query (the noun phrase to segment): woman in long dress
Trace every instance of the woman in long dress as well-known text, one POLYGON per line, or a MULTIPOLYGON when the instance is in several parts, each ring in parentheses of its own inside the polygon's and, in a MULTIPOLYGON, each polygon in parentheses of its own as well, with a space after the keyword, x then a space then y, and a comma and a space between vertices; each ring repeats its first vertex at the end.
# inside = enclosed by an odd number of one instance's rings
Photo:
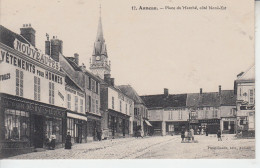
POLYGON ((65 143, 65 149, 71 149, 72 143, 71 144, 71 139, 70 132, 68 132, 66 136, 65 143))

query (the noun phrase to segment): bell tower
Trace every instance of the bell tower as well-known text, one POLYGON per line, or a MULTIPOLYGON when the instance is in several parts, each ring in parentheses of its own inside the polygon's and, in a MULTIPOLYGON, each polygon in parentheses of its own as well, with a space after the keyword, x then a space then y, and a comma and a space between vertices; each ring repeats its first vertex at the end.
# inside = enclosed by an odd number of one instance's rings
POLYGON ((94 48, 92 56, 92 61, 90 61, 90 69, 92 72, 93 73, 98 76, 102 79, 104 79, 104 75, 106 74, 110 74, 111 69, 110 68, 110 61, 108 61, 107 49, 106 48, 105 40, 103 36, 103 32, 101 18, 101 5, 100 7, 100 15, 98 25, 97 35, 96 39, 94 43, 94 48))

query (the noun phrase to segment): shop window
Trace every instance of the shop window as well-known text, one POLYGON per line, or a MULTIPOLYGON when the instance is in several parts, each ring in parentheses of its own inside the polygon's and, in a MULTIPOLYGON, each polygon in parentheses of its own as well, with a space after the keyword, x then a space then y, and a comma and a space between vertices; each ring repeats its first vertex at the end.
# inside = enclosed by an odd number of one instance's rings
POLYGON ((23 97, 23 80, 24 76, 23 71, 21 71, 17 69, 16 70, 16 95, 19 96, 23 97))
POLYGON ((74 138, 75 137, 74 132, 74 120, 75 119, 67 118, 67 132, 70 132, 71 137, 74 138))
POLYGON ((71 95, 69 94, 67 94, 67 108, 70 109, 71 109, 71 95))
POLYGON ((80 112, 83 112, 83 99, 80 99, 80 112))
POLYGON ((223 128, 224 126, 224 130, 228 130, 229 122, 228 121, 224 121, 223 126, 224 124, 223 128))
POLYGON ((78 96, 75 96, 75 110, 77 113, 78 109, 78 96))
POLYGON ((9 109, 5 109, 4 113, 5 125, 5 140, 10 140, 14 141, 16 140, 25 141, 29 141, 30 132, 29 125, 29 112, 22 111, 18 110, 9 109))
POLYGON ((49 102, 50 104, 54 104, 54 83, 50 82, 49 83, 49 102))
POLYGON ((56 142, 61 143, 62 141, 62 120, 59 118, 52 118, 46 117, 45 125, 46 135, 47 137, 45 138, 50 138, 50 137, 53 133, 56 137, 56 142))
POLYGON ((34 77, 34 100, 39 101, 40 101, 40 78, 35 76, 34 77))
POLYGON ((112 97, 112 109, 114 109, 114 97, 112 97))

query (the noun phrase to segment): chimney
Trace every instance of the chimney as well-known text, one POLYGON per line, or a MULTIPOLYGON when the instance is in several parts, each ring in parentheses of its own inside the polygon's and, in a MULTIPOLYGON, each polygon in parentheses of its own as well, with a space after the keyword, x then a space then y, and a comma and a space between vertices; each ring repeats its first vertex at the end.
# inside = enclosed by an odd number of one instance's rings
POLYGON ((31 24, 23 24, 23 26, 24 27, 20 28, 20 35, 22 36, 35 47, 35 35, 36 31, 31 27, 31 24))
POLYGON ((51 55, 50 51, 51 47, 50 49, 51 45, 50 47, 50 42, 51 41, 47 40, 45 42, 45 54, 50 56, 51 55))
POLYGON ((108 84, 110 85, 111 77, 111 75, 109 74, 104 74, 104 81, 108 84))
POLYGON ((202 88, 200 88, 200 94, 202 94, 202 88))
POLYGON ((77 53, 74 54, 75 62, 78 66, 79 64, 79 54, 77 53))
POLYGON ((55 61, 59 62, 59 53, 61 53, 62 55, 63 51, 63 41, 58 39, 53 36, 53 39, 51 39, 51 56, 55 61))
POLYGON ((221 95, 221 85, 219 85, 219 95, 221 95))
POLYGON ((164 95, 167 96, 169 95, 168 89, 166 88, 164 88, 164 95))
POLYGON ((114 78, 111 78, 110 83, 113 87, 114 85, 114 78))

